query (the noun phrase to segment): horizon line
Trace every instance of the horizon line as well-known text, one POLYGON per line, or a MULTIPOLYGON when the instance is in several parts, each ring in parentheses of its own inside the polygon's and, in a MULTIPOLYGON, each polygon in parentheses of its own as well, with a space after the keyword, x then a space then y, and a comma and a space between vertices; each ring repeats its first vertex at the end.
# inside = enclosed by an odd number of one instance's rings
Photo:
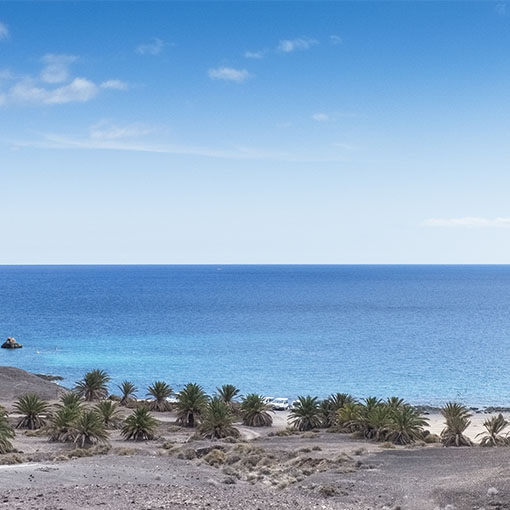
POLYGON ((448 262, 450 263, 432 262, 434 263, 420 262, 392 263, 295 263, 211 263, 206 263, 0 263, 0 267, 41 267, 48 266, 52 267, 63 266, 74 267, 78 266, 82 267, 99 266, 174 266, 185 266, 189 267, 208 266, 510 266, 510 262, 504 263, 470 263, 465 263, 461 262, 457 263, 448 262))

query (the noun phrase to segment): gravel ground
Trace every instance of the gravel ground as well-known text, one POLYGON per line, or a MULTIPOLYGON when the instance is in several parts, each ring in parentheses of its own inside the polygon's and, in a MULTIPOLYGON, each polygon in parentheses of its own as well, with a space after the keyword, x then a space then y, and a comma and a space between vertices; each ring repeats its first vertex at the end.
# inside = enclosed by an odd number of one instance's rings
MULTIPOLYGON (((294 509, 397 510, 469 510, 510 509, 510 448, 491 449, 426 447, 418 449, 383 450, 376 453, 365 453, 347 462, 348 470, 331 466, 326 470, 312 469, 309 475, 283 489, 268 484, 267 480, 250 482, 226 477, 223 466, 213 467, 199 459, 184 460, 174 456, 122 456, 110 454, 61 462, 45 462, 0 466, 0 509, 74 510, 79 509, 178 509, 191 508, 261 510, 268 508, 294 509)), ((274 452, 282 452, 281 446, 294 438, 277 438, 274 452)), ((322 451, 315 452, 316 459, 325 458, 322 451)), ((296 458, 308 458, 312 454, 304 453, 296 458)), ((270 447, 266 443, 264 451, 271 452, 270 447)))

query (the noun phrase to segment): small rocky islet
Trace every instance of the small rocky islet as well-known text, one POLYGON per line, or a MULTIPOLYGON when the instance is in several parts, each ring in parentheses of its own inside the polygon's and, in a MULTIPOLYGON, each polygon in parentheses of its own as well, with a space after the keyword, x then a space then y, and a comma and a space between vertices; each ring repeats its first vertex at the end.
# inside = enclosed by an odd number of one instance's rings
POLYGON ((19 343, 18 343, 16 339, 12 337, 8 337, 7 339, 0 347, 6 349, 18 349, 24 347, 19 343))

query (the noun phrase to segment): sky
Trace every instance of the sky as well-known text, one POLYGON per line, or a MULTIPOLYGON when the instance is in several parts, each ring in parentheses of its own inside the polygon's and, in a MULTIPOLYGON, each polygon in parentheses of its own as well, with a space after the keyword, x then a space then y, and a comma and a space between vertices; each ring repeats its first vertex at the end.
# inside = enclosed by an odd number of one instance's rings
POLYGON ((3 203, 0 218, 0 264, 305 264, 510 263, 510 3, 500 2, 82 2, 1 2, 0 7, 0 191, 3 203))

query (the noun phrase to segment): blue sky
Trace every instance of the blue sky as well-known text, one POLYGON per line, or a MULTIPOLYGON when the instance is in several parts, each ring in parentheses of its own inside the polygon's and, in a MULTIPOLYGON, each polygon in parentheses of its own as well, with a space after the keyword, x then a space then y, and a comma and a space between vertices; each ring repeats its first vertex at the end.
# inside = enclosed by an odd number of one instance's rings
POLYGON ((0 220, 0 263, 510 263, 510 6, 503 2, 283 2, 189 3, 138 2, 0 2, 0 187, 4 204, 0 220))

